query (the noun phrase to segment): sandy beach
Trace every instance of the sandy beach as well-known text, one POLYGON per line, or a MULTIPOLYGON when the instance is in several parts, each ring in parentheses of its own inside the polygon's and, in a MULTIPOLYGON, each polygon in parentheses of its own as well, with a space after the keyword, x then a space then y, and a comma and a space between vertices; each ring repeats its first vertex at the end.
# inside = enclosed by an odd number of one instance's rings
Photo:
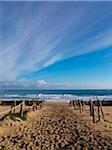
MULTIPOLYGON (((0 149, 3 150, 9 150, 7 149, 14 150, 18 150, 22 149, 26 150, 63 150, 61 149, 72 150, 82 149, 86 150, 89 149, 93 150, 100 149, 112 149, 112 142, 111 133, 107 135, 108 134, 103 133, 98 129, 103 127, 98 126, 98 124, 93 125, 90 120, 86 116, 84 119, 84 114, 80 115, 79 115, 77 111, 72 108, 68 103, 51 103, 46 102, 42 108, 42 109, 31 112, 28 113, 28 116, 26 121, 13 121, 8 118, 5 119, 0 125, 0 149)), ((111 128, 110 131, 112 130, 111 128)))
POLYGON ((106 1, 66 0, 0 0, 0 150, 112 150, 112 0, 106 1))

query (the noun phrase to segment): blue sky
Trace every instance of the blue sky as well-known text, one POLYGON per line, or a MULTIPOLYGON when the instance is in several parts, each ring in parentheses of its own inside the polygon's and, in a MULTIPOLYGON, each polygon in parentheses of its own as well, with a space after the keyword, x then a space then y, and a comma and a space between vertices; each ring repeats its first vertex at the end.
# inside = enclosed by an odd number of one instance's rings
POLYGON ((112 2, 71 2, 66 2, 0 2, 0 80, 2 84, 9 84, 7 83, 16 84, 36 84, 40 86, 51 88, 55 88, 59 87, 64 88, 112 88, 112 20, 112 2))

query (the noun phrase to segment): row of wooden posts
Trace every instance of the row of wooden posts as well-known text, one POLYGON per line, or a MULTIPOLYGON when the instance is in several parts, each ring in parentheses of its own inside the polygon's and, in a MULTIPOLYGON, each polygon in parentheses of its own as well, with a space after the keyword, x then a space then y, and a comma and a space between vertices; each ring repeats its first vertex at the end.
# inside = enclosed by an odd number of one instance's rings
MULTIPOLYGON (((37 106, 40 106, 41 109, 43 101, 38 101, 32 100, 32 106, 29 106, 28 110, 33 110, 34 112, 37 108, 37 106)), ((25 110, 24 108, 25 106, 25 101, 23 101, 20 106, 20 115, 22 118, 25 110)), ((15 107, 16 105, 16 101, 14 101, 14 105, 11 107, 15 107)), ((14 114, 15 112, 15 108, 13 112, 14 114)), ((26 106, 27 106, 27 105, 26 104, 26 106)))
POLYGON ((96 108, 97 106, 97 110, 95 110, 95 105, 93 101, 92 103, 91 99, 89 104, 90 108, 90 116, 94 117, 93 118, 93 123, 98 122, 99 122, 101 121, 101 117, 105 122, 105 118, 104 113, 102 107, 101 101, 99 100, 97 100, 97 104, 96 108), (96 115, 98 118, 98 120, 96 120, 96 115))
POLYGON ((81 114, 84 110, 85 105, 84 101, 77 100, 76 102, 76 100, 72 100, 71 102, 70 100, 70 105, 73 105, 74 109, 78 109, 80 113, 81 114))
MULTIPOLYGON (((98 122, 102 121, 101 120, 101 117, 105 122, 105 118, 104 113, 102 107, 101 101, 99 100, 97 100, 97 105, 94 104, 94 100, 92 103, 91 99, 88 104, 87 102, 88 106, 89 104, 90 116, 92 116, 93 123, 98 122), (98 120, 96 120, 96 117, 98 117, 98 120), (97 106, 97 111, 96 109, 97 106)), ((71 102, 70 100, 70 105, 71 105, 75 108, 73 109, 77 108, 78 109, 80 114, 86 109, 85 104, 86 106, 86 102, 78 100, 72 100, 71 102)))
MULTIPOLYGON (((39 101, 32 99, 34 100, 32 100, 28 101, 30 100, 26 101, 28 100, 19 101, 13 100, 15 101, 2 101, 0 104, 0 105, 5 106, 11 106, 9 113, 11 114, 12 112, 13 114, 17 113, 16 110, 16 109, 20 109, 19 110, 20 115, 22 118, 25 111, 33 110, 33 111, 37 109, 37 107, 38 105, 40 109, 41 108, 44 101, 42 100, 43 101, 39 101)), ((6 115, 8 111, 9 110, 6 110, 6 115)), ((3 112, 4 114, 5 116, 5 112, 3 112)))

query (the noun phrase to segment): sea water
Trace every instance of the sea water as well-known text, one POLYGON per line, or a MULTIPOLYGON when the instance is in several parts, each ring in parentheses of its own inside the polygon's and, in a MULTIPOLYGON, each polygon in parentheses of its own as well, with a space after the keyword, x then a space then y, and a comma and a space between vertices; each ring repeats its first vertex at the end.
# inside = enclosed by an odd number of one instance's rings
POLYGON ((76 100, 80 99, 81 100, 86 100, 86 101, 91 99, 94 100, 98 97, 101 100, 112 100, 112 90, 101 90, 97 89, 99 90, 93 89, 95 90, 0 90, 0 100, 5 99, 18 99, 16 100, 23 99, 30 99, 34 98, 40 100, 45 100, 43 99, 50 101, 63 101, 76 100))

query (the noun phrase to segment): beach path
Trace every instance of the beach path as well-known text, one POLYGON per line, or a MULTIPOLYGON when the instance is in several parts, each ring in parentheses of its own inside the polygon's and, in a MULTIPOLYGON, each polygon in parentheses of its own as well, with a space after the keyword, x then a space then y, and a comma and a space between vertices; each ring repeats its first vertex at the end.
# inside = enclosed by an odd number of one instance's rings
POLYGON ((44 106, 39 110, 34 111, 36 112, 32 112, 28 113, 28 119, 25 121, 16 122, 8 120, 7 119, 4 123, 4 127, 8 128, 7 132, 1 133, 0 134, 0 149, 5 149, 5 150, 9 149, 16 150, 26 150, 24 149, 31 150, 76 150, 80 149, 83 150, 89 149, 94 150, 102 148, 112 149, 112 138, 107 136, 101 135, 103 134, 97 131, 97 133, 88 123, 83 120, 81 120, 72 108, 73 107, 70 107, 68 103, 48 103, 48 102, 44 104, 44 106))

